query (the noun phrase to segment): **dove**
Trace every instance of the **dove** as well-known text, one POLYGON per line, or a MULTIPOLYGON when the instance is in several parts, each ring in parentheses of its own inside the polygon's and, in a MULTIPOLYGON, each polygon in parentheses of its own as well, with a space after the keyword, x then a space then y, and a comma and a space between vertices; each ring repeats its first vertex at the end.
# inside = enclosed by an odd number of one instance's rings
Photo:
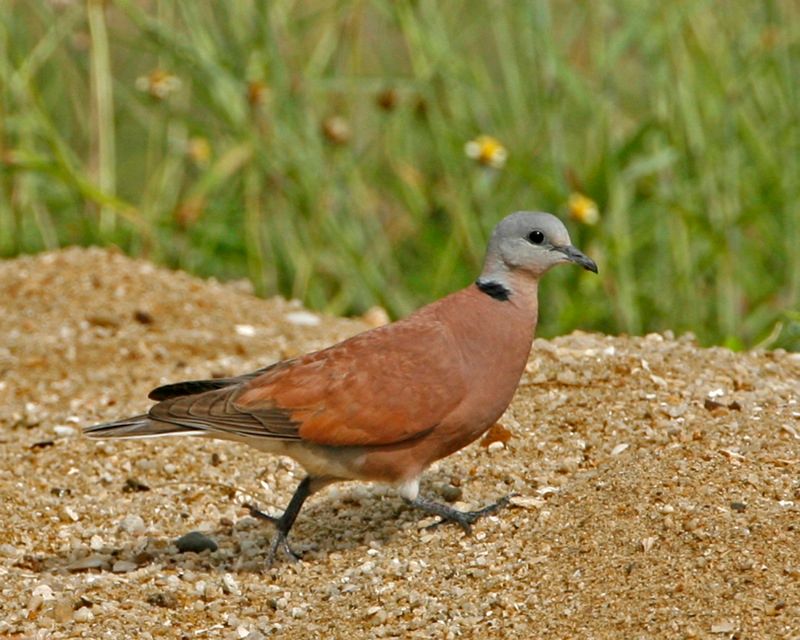
POLYGON ((185 435, 242 442, 260 451, 293 458, 306 472, 281 517, 270 516, 249 505, 251 515, 270 521, 276 528, 267 559, 272 564, 280 548, 292 559, 300 558, 288 543, 288 535, 306 499, 334 481, 364 481, 390 484, 412 506, 461 526, 468 533, 475 520, 508 504, 508 496, 476 511, 462 511, 419 494, 420 478, 430 465, 474 442, 496 422, 510 405, 531 351, 538 315, 538 281, 557 264, 573 263, 597 274, 597 264, 572 245, 564 223, 549 213, 516 212, 499 221, 491 234, 482 271, 471 285, 444 297, 395 322, 366 331, 327 348, 276 363, 237 377, 179 382, 155 388, 148 397, 157 402, 141 415, 85 428, 90 438, 142 438, 185 435))

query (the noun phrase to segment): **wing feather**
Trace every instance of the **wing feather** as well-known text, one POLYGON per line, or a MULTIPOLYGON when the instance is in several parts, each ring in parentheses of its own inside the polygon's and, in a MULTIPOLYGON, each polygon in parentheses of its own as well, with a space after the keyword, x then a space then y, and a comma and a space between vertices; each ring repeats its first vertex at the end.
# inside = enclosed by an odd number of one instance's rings
MULTIPOLYGON (((150 417, 159 421, 242 437, 269 438, 310 441, 317 444, 337 446, 392 444, 416 437, 436 426, 463 400, 466 386, 461 370, 458 353, 447 327, 419 314, 402 321, 363 333, 327 349, 277 364, 234 380, 239 382, 189 395, 168 397, 151 408, 150 417)), ((159 389, 177 391, 181 385, 168 385, 159 389)))

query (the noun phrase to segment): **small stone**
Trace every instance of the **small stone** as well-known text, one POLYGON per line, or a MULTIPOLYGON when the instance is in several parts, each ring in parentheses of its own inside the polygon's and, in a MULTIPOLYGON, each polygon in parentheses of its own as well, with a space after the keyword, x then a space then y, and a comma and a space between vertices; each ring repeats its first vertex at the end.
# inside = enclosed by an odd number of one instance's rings
POLYGON ((416 527, 421 530, 425 529, 437 524, 441 521, 441 518, 437 516, 430 516, 418 521, 416 527))
POLYGON ((643 553, 648 553, 655 545, 658 539, 656 536, 650 536, 645 538, 640 542, 643 553))
POLYGON ((732 633, 737 629, 734 623, 730 621, 722 621, 711 625, 711 633, 718 634, 725 634, 732 633))
POLYGON ((297 326, 311 327, 318 326, 321 322, 320 318, 316 315, 307 311, 295 311, 286 314, 285 319, 290 323, 297 326))
POLYGON ((145 532, 145 523, 141 516, 134 514, 130 514, 121 520, 119 524, 119 530, 135 535, 141 534, 145 532))
POLYGON ((745 511, 746 509, 746 504, 745 504, 741 502, 731 502, 730 505, 731 509, 737 512, 741 513, 745 511))
POLYGON ((192 531, 180 537, 175 541, 175 545, 181 553, 190 552, 200 553, 206 550, 215 551, 218 549, 218 545, 213 539, 199 531, 192 531))
POLYGON ((53 430, 56 436, 65 438, 75 436, 77 432, 75 428, 70 426, 64 425, 56 425, 53 430))
POLYGON ((501 424, 500 423, 496 423, 491 426, 481 440, 480 446, 485 447, 491 447, 491 445, 497 442, 504 444, 508 442, 513 436, 512 432, 501 424))
POLYGON ((240 595, 240 588, 236 580, 233 575, 229 573, 225 573, 222 580, 223 584, 223 592, 227 594, 240 595))
POLYGON ((772 617, 779 615, 786 607, 786 601, 779 601, 775 603, 768 605, 765 611, 766 615, 772 617))
POLYGON ((91 610, 87 607, 83 607, 75 611, 73 618, 77 622, 86 622, 90 621, 94 619, 94 615, 91 610))
POLYGON ((256 335, 256 329, 252 325, 244 324, 235 324, 235 330, 238 335, 245 337, 252 337, 256 335))
POLYGON ((60 510, 59 515, 60 519, 64 522, 76 522, 79 520, 79 516, 73 508, 68 506, 65 506, 60 510))
POLYGON ((50 586, 46 584, 40 584, 33 589, 32 594, 35 597, 40 597, 44 601, 48 601, 56 599, 54 593, 50 586))
POLYGON ((107 568, 110 564, 110 557, 103 555, 95 554, 76 561, 67 566, 67 569, 72 572, 83 571, 93 569, 102 569, 107 568))
POLYGON ((139 492, 143 492, 150 491, 150 487, 144 483, 134 478, 127 478, 123 486, 122 491, 125 493, 139 492))
POLYGON ((91 537, 90 542, 90 548, 95 551, 100 551, 105 546, 105 542, 101 536, 96 534, 91 537))
POLYGON ((114 563, 112 567, 112 573, 125 573, 133 571, 137 569, 137 564, 133 562, 124 560, 119 560, 114 563))
POLYGON ((630 445, 627 443, 619 443, 612 449, 610 455, 615 456, 619 455, 628 449, 630 445))
POLYGON ((86 317, 86 321, 91 325, 106 328, 114 328, 120 326, 120 321, 117 317, 107 314, 98 313, 86 317))
POLYGON ((63 623, 70 621, 73 617, 74 613, 74 609, 73 604, 70 599, 64 598, 58 600, 53 607, 52 614, 56 622, 63 623))
POLYGON ((377 327, 385 325, 391 321, 386 310, 379 306, 374 306, 367 310, 362 316, 362 320, 372 327, 377 327))
POLYGON ((33 595, 28 602, 27 608, 29 617, 30 617, 30 613, 38 611, 42 607, 44 600, 41 596, 37 595, 33 595))
POLYGON ((177 606, 178 602, 176 595, 173 593, 168 591, 166 592, 154 592, 147 596, 146 601, 149 605, 167 608, 173 608, 177 606))
POLYGON ((509 504, 513 506, 524 508, 541 508, 545 503, 543 499, 531 496, 517 495, 509 497, 509 504))
POLYGON ((455 486, 451 484, 447 483, 442 485, 440 489, 440 493, 445 501, 452 503, 460 499, 463 493, 461 488, 455 486))
POLYGON ((371 561, 366 561, 360 566, 358 570, 363 574, 368 574, 373 572, 375 567, 375 562, 371 561))
POLYGON ((145 325, 149 325, 154 322, 154 318, 151 314, 146 311, 140 309, 134 310, 133 316, 134 320, 139 323, 145 325))

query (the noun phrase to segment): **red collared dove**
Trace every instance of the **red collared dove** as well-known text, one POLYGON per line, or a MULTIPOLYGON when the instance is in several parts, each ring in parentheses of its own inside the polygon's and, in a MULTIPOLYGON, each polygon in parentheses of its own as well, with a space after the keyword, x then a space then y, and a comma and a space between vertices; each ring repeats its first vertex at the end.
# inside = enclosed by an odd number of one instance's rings
POLYGON ((477 511, 463 512, 418 495, 420 476, 431 464, 473 442, 498 420, 510 403, 529 356, 537 320, 537 287, 540 276, 558 264, 572 262, 597 273, 596 263, 572 246, 566 228, 556 217, 546 213, 517 212, 503 219, 492 232, 482 273, 473 284, 424 307, 404 319, 362 333, 326 349, 276 363, 258 371, 234 378, 182 382, 156 388, 148 396, 158 402, 142 415, 85 429, 91 438, 130 438, 169 435, 190 435, 238 441, 270 453, 291 456, 307 471, 281 518, 270 517, 251 507, 251 514, 274 522, 277 530, 270 549, 270 563, 279 547, 295 558, 286 538, 306 498, 330 483, 345 480, 376 481, 392 484, 409 504, 469 529, 474 520, 505 505, 506 499, 477 511))

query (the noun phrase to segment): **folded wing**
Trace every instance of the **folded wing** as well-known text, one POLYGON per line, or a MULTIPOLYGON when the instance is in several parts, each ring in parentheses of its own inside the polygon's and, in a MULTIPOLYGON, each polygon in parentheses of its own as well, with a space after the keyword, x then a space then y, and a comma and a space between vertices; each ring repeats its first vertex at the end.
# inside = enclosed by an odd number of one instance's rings
MULTIPOLYGON (((392 444, 416 437, 435 427, 463 400, 466 387, 459 356, 447 328, 429 318, 412 318, 358 335, 331 348, 279 363, 253 375, 229 379, 230 385, 216 388, 222 381, 209 381, 208 390, 190 395, 170 397, 168 390, 156 395, 168 398, 151 408, 150 419, 204 431, 224 433, 236 437, 274 438, 337 446, 392 444)), ((185 388, 203 389, 202 381, 185 388)), ((176 392, 180 390, 176 384, 165 389, 176 392)))

